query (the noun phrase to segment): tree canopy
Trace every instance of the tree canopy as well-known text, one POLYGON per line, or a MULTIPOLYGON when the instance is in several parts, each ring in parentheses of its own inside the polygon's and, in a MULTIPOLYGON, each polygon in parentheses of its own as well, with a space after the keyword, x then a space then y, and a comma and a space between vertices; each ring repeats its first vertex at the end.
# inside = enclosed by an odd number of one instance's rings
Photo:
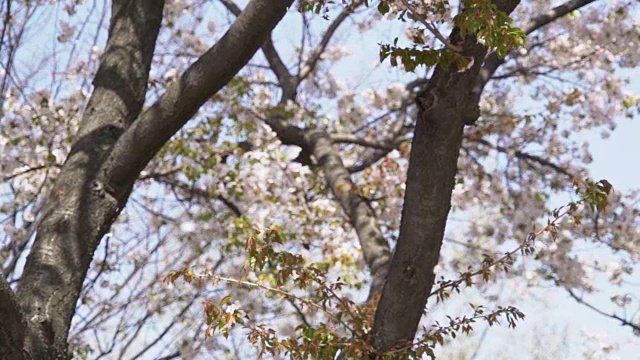
MULTIPOLYGON (((563 2, 504 0, 299 0, 199 1, 195 0, 31 1, 3 0, 0 38, 1 198, 0 354, 9 359, 134 359, 259 358, 332 359, 476 358, 490 326, 513 328, 532 318, 522 307, 541 302, 535 295, 539 289, 564 295, 565 301, 633 334, 640 335, 640 305, 630 280, 640 258, 640 192, 620 189, 589 172, 593 155, 584 134, 608 137, 620 123, 636 120, 640 114, 640 98, 627 86, 640 65, 640 9, 637 1, 567 0, 563 2), (479 344, 465 348, 463 339, 475 339, 479 344), (467 308, 441 308, 454 302, 467 308)), ((601 358, 615 347, 590 340, 582 355, 601 358)), ((539 348, 530 358, 551 358, 558 347, 539 348)), ((554 335, 541 333, 531 341, 547 342, 554 335)))

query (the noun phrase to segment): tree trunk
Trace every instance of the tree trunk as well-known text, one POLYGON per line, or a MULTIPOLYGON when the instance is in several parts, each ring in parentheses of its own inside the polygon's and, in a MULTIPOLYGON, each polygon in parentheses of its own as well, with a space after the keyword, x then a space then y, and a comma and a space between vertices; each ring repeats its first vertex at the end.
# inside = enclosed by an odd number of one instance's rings
POLYGON ((131 189, 140 172, 167 141, 196 113, 200 106, 231 80, 251 58, 286 12, 294 0, 252 0, 223 37, 185 72, 178 81, 168 87, 165 94, 144 113, 140 114, 146 91, 151 59, 162 18, 163 1, 151 0, 124 1, 114 0, 108 42, 94 81, 95 88, 88 105, 76 140, 46 203, 33 247, 28 257, 18 289, 15 295, 2 276, 0 282, 0 354, 12 359, 68 359, 67 336, 82 286, 96 248, 127 202, 131 189))
MULTIPOLYGON (((379 354, 412 342, 434 283, 434 267, 438 262, 453 190, 464 126, 475 122, 479 116, 478 100, 472 92, 488 49, 478 43, 473 35, 462 39, 455 28, 450 37, 452 44, 464 41, 462 54, 474 58, 474 65, 466 71, 457 72, 455 68, 445 69, 436 67, 425 91, 416 97, 419 110, 411 150, 399 238, 376 312, 370 341, 379 354)), ((509 13, 515 8, 519 0, 494 1, 500 10, 509 13)))

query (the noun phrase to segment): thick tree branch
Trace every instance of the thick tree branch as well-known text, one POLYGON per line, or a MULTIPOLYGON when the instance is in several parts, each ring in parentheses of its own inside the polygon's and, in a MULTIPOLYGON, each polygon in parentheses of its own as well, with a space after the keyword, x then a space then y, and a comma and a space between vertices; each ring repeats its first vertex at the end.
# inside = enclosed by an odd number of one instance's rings
POLYGON ((2 320, 2 326, 0 326, 0 357, 4 359, 19 359, 27 355, 23 353, 23 342, 25 337, 25 333, 29 330, 23 310, 16 297, 14 292, 6 281, 4 274, 0 272, 0 317, 2 320))
MULTIPOLYGON (((376 312, 370 340, 379 356, 396 347, 411 344, 435 279, 433 270, 439 259, 457 168, 457 162, 461 147, 464 126, 475 121, 479 115, 478 101, 473 96, 473 89, 478 77, 480 66, 488 51, 472 35, 462 39, 455 28, 450 37, 451 43, 462 44, 462 54, 474 58, 473 67, 463 72, 437 66, 424 91, 415 99, 420 109, 416 124, 409 162, 404 203, 398 241, 376 312)), ((499 10, 510 13, 520 1, 495 1, 499 10)))
POLYGON ((353 182, 350 174, 344 165, 341 158, 333 147, 333 142, 331 138, 326 132, 318 130, 308 130, 305 135, 305 139, 311 150, 324 172, 328 184, 337 200, 347 215, 358 236, 365 260, 372 275, 372 281, 370 299, 374 292, 380 292, 386 276, 391 255, 390 248, 381 231, 374 212, 368 201, 359 194, 356 186, 353 182))
POLYGON ((283 144, 300 146, 306 152, 314 156, 323 170, 328 185, 338 202, 349 219, 357 234, 365 260, 372 275, 371 292, 380 292, 387 273, 387 266, 391 255, 389 246, 380 229, 374 212, 367 200, 360 196, 350 174, 337 151, 333 147, 333 139, 329 134, 321 130, 302 129, 291 125, 285 125, 281 119, 274 115, 264 120, 277 135, 283 144))
POLYGON ((200 106, 232 79, 235 75, 251 58, 264 42, 267 36, 284 15, 293 0, 252 0, 243 11, 227 32, 218 42, 187 69, 180 79, 168 87, 166 93, 161 96, 158 101, 142 114, 120 138, 114 148, 104 169, 116 194, 122 191, 128 185, 121 180, 135 178, 144 167, 170 138, 176 132, 196 113, 200 106))
POLYGON ((114 1, 108 43, 94 82, 95 88, 84 115, 78 136, 44 210, 43 218, 17 293, 32 328, 37 329, 37 336, 26 337, 23 346, 34 359, 67 358, 67 335, 78 297, 95 249, 126 203, 132 187, 140 172, 158 151, 197 111, 200 106, 230 80, 250 59, 285 13, 294 0, 252 0, 223 37, 188 69, 177 82, 173 83, 154 105, 138 117, 144 99, 152 54, 162 16, 163 2, 156 0, 114 1))
POLYGON ((67 336, 78 298, 95 248, 122 206, 117 200, 105 195, 102 183, 98 180, 99 168, 109 150, 126 127, 138 116, 143 104, 151 60, 162 17, 163 2, 155 0, 124 1, 114 0, 107 44, 94 80, 94 90, 88 104, 74 145, 43 208, 43 214, 32 250, 27 260, 17 292, 31 331, 23 340, 23 348, 33 359, 67 359, 67 336))
MULTIPOLYGON (((275 132, 282 143, 288 145, 295 145, 302 148, 302 156, 308 159, 312 155, 317 159, 325 174, 326 181, 356 231, 367 264, 372 274, 372 291, 380 291, 386 275, 386 271, 390 256, 390 248, 380 229, 374 212, 366 200, 359 195, 348 171, 345 167, 339 154, 332 146, 334 141, 330 135, 323 131, 305 129, 287 124, 283 117, 275 113, 262 120, 275 132)), ((307 61, 299 76, 294 76, 282 70, 286 67, 282 64, 280 56, 269 41, 264 44, 262 49, 283 90, 281 98, 279 102, 281 106, 290 101, 295 101, 297 96, 297 89, 303 79, 314 70, 328 44, 338 28, 360 3, 356 3, 353 7, 343 10, 327 29, 320 43, 307 61)), ((237 12, 237 6, 230 0, 221 0, 233 13, 237 12)), ((345 136, 337 136, 338 140, 347 140, 345 136)), ((349 136, 349 140, 358 141, 357 138, 349 136)))

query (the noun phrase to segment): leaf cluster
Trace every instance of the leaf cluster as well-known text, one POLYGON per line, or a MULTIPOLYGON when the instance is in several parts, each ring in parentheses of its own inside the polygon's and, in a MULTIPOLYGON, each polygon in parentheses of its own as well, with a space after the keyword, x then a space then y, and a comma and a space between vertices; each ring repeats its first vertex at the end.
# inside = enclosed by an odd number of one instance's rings
MULTIPOLYGON (((204 336, 211 336, 218 330, 226 339, 230 330, 239 325, 248 331, 247 340, 259 348, 261 354, 267 353, 273 356, 283 354, 294 359, 334 359, 340 352, 347 358, 364 358, 370 356, 384 359, 429 357, 435 359, 434 348, 445 343, 447 339, 471 333, 476 323, 482 321, 492 327, 504 319, 510 329, 516 327, 517 321, 525 319, 525 314, 513 306, 500 306, 489 312, 481 305, 471 304, 472 313, 461 317, 447 316, 448 322, 442 324, 438 322, 428 328, 423 328, 423 333, 417 340, 397 347, 385 354, 377 354, 370 344, 371 330, 377 301, 359 305, 340 293, 345 284, 339 277, 334 281, 327 280, 327 268, 321 264, 309 264, 302 256, 278 249, 286 243, 286 236, 279 227, 273 227, 263 232, 256 230, 246 239, 245 248, 249 256, 247 268, 259 276, 260 281, 252 281, 214 276, 206 270, 202 273, 197 273, 192 269, 170 272, 162 281, 172 283, 181 278, 188 282, 196 281, 199 287, 206 278, 215 283, 221 281, 267 292, 280 296, 296 305, 300 311, 315 311, 325 315, 316 325, 306 321, 295 328, 295 336, 280 338, 276 330, 264 324, 253 324, 251 318, 235 303, 230 305, 231 296, 227 295, 219 301, 204 301, 205 321, 207 325, 204 336), (300 295, 301 291, 313 294, 307 297, 300 295)), ((607 180, 596 181, 574 181, 575 192, 581 195, 580 199, 552 211, 550 218, 542 229, 535 229, 514 249, 498 257, 485 253, 480 267, 461 273, 458 279, 437 281, 438 288, 431 293, 439 302, 447 300, 453 292, 460 293, 463 285, 467 287, 473 286, 478 276, 484 283, 494 278, 496 271, 508 272, 512 266, 518 253, 526 256, 535 254, 534 242, 544 233, 549 233, 553 240, 557 239, 560 220, 565 217, 573 219, 573 224, 579 224, 578 210, 582 207, 600 209, 607 205, 607 197, 613 189, 607 180)))

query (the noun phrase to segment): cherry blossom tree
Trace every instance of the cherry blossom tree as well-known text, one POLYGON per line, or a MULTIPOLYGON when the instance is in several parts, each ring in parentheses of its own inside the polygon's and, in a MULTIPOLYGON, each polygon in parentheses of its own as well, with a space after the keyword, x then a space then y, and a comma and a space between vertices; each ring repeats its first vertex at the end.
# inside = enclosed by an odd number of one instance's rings
POLYGON ((3 4, 1 103, 2 235, 0 293, 0 349, 7 358, 197 358, 202 354, 237 357, 348 358, 433 355, 459 333, 469 334, 479 323, 517 325, 524 312, 490 297, 495 285, 512 281, 529 288, 550 286, 564 290, 575 303, 639 333, 638 302, 625 286, 640 254, 638 193, 613 191, 608 181, 588 181, 591 152, 579 135, 585 132, 611 133, 622 118, 638 116, 639 98, 625 91, 625 69, 636 69, 640 57, 633 44, 640 42, 637 1, 572 0, 555 3, 510 0, 453 2, 436 0, 324 1, 113 1, 111 5, 83 1, 27 2, 6 0, 3 4), (443 324, 424 312, 436 303, 463 297, 472 290, 485 297, 466 314, 452 314, 443 324), (621 287, 610 296, 614 310, 588 300, 603 282, 621 287), (444 232, 460 216, 465 227, 450 237, 444 232), (585 244, 598 244, 596 259, 580 255, 585 244), (553 209, 556 198, 567 198, 567 206, 553 209), (52 36, 44 40, 37 32, 50 28, 52 36), (362 50, 367 42, 379 57, 362 50))

